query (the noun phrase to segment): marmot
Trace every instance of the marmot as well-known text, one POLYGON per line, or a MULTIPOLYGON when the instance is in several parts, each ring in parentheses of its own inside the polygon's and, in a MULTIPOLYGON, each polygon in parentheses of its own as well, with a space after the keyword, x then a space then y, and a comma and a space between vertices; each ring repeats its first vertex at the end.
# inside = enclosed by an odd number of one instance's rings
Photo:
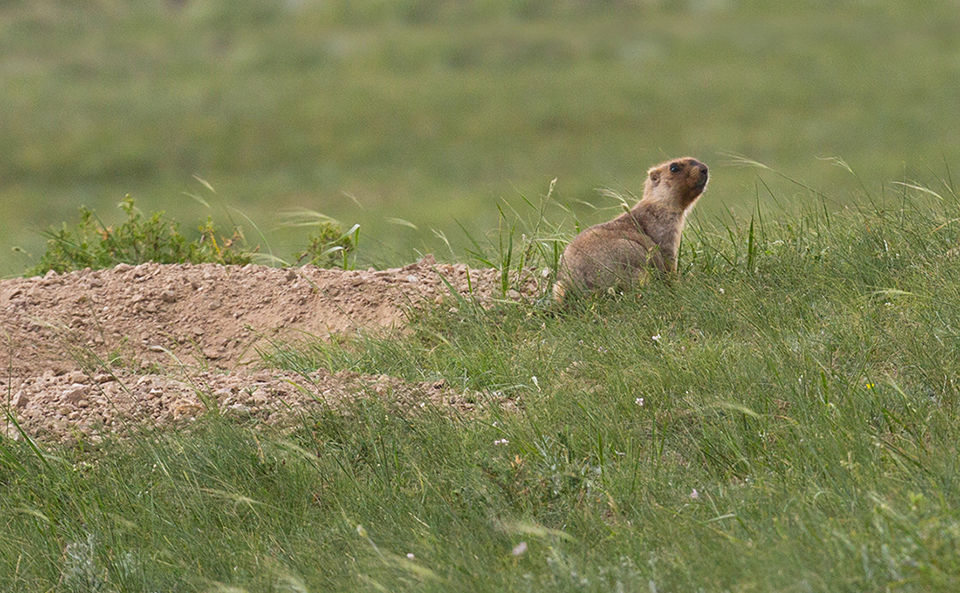
POLYGON ((705 189, 708 178, 708 167, 694 158, 685 157, 660 164, 649 170, 642 198, 634 208, 611 221, 593 226, 578 234, 564 251, 560 260, 557 282, 554 286, 554 297, 559 302, 572 293, 581 294, 644 284, 651 266, 663 272, 675 272, 677 268, 677 257, 681 234, 687 214, 705 189))

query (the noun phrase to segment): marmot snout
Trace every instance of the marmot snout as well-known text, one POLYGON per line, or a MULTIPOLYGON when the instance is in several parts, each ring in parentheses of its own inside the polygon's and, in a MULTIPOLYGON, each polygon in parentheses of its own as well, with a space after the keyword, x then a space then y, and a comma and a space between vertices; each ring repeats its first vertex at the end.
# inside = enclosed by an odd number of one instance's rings
POLYGON ((686 157, 661 163, 649 170, 642 198, 633 209, 611 221, 590 227, 575 237, 562 254, 559 266, 558 280, 554 287, 554 297, 561 302, 570 293, 588 293, 611 289, 620 289, 644 283, 647 279, 650 266, 665 273, 677 270, 677 254, 686 216, 705 189, 708 179, 708 166, 693 158, 686 157))

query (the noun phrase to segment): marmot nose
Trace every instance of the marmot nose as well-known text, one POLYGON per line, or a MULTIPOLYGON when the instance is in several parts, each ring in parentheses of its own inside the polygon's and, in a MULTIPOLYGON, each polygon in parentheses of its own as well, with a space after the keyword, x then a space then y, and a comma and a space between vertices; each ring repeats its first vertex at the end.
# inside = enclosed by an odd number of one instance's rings
POLYGON ((701 163, 699 163, 698 167, 702 175, 705 177, 708 175, 708 168, 705 164, 701 163))

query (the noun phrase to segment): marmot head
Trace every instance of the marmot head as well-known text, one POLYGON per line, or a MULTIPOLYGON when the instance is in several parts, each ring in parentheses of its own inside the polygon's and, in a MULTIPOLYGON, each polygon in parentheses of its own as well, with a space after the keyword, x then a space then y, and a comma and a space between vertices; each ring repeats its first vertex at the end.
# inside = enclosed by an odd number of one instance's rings
POLYGON ((671 203, 677 206, 683 211, 687 210, 703 192, 708 180, 708 167, 692 157, 684 157, 659 164, 648 171, 648 177, 645 183, 644 197, 654 199, 660 202, 671 203))

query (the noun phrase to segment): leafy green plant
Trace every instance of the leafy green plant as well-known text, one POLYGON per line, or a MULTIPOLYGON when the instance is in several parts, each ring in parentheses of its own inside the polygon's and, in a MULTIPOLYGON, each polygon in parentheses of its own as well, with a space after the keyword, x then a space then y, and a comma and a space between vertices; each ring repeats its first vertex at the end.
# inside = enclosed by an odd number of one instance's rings
POLYGON ((306 249, 296 255, 296 264, 310 264, 326 268, 338 266, 345 270, 349 268, 349 255, 354 252, 359 242, 359 225, 355 225, 345 234, 337 222, 320 216, 313 224, 317 225, 317 230, 309 236, 309 243, 306 249))
POLYGON ((135 265, 146 262, 169 263, 198 263, 243 264, 250 263, 252 252, 243 248, 245 241, 241 228, 236 225, 230 238, 218 237, 218 230, 210 217, 198 227, 199 237, 191 241, 180 232, 178 222, 163 218, 163 212, 153 212, 148 219, 143 219, 132 198, 128 194, 118 205, 126 215, 126 220, 115 227, 103 224, 94 211, 84 207, 80 207, 80 222, 71 228, 65 222, 60 229, 53 228, 43 233, 47 240, 47 250, 36 265, 26 271, 28 276, 41 275, 51 270, 60 273, 87 268, 108 268, 120 263, 135 265))

